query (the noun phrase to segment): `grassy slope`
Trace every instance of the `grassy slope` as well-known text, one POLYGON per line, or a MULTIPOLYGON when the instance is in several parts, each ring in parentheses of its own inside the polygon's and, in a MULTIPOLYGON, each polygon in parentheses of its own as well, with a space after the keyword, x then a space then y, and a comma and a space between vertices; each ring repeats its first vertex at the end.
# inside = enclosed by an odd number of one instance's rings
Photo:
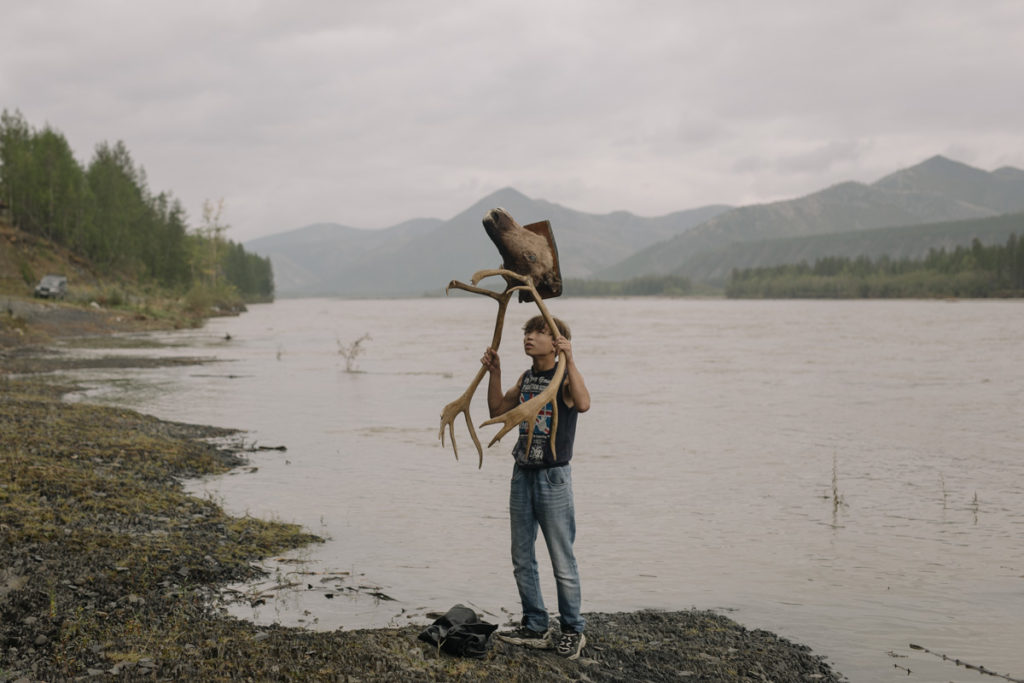
POLYGON ((198 308, 188 296, 140 283, 129 274, 103 276, 86 260, 53 242, 18 230, 0 217, 0 348, 48 342, 55 337, 148 329, 164 329, 199 326, 212 311, 198 308), (66 301, 33 300, 33 291, 40 278, 48 273, 67 276, 69 288, 66 301))

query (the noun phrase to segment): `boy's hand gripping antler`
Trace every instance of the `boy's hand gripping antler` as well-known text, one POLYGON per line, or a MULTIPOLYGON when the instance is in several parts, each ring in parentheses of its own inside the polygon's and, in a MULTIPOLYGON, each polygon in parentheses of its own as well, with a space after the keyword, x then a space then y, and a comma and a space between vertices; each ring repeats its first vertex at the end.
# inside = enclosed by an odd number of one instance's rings
MULTIPOLYGON (((480 270, 472 276, 472 286, 452 280, 445 291, 455 288, 488 296, 498 301, 499 307, 490 349, 497 350, 500 342, 507 305, 513 293, 526 290, 533 296, 552 336, 556 338, 561 334, 537 291, 531 278, 506 269, 480 270), (503 292, 499 293, 476 286, 482 279, 498 275, 503 276, 509 284, 503 292), (512 286, 513 281, 523 283, 512 286)), ((555 438, 558 423, 557 394, 561 387, 567 363, 564 351, 560 351, 560 360, 550 384, 544 391, 526 402, 519 404, 505 413, 482 423, 480 427, 492 424, 503 423, 503 428, 489 441, 488 448, 514 428, 525 421, 528 425, 526 449, 531 447, 533 435, 533 426, 539 413, 550 402, 553 406, 553 412, 550 439, 553 456, 557 459, 555 448, 555 438)), ((443 446, 445 429, 447 425, 455 456, 458 460, 453 423, 459 413, 464 413, 466 423, 479 455, 478 467, 482 467, 483 451, 469 415, 469 409, 471 398, 488 370, 482 366, 467 389, 459 398, 445 406, 442 412, 439 436, 443 446)))

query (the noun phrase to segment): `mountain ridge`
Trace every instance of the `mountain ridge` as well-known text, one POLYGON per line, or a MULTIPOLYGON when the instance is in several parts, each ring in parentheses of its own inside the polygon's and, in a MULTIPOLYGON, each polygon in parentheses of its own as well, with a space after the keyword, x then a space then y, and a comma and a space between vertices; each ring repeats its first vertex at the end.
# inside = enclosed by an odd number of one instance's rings
POLYGON ((731 244, 949 221, 961 221, 1000 215, 1024 210, 1024 172, 1012 173, 1012 167, 997 175, 939 156, 934 156, 918 164, 892 173, 871 184, 850 181, 839 183, 801 197, 765 204, 743 206, 715 217, 688 232, 642 250, 598 273, 599 278, 611 280, 625 279, 642 274, 675 274, 700 279, 699 268, 685 266, 699 262, 699 254, 722 250, 731 244))
POLYGON ((909 259, 918 260, 925 258, 931 249, 951 251, 958 247, 969 247, 976 238, 984 246, 1003 245, 1011 234, 1024 235, 1024 212, 984 218, 880 228, 732 244, 688 259, 670 275, 682 275, 716 285, 725 285, 732 270, 794 264, 805 262, 809 264, 826 257, 856 258, 863 257, 875 259, 885 256, 893 260, 909 259))
MULTIPOLYGON (((1024 171, 1006 165, 990 173, 937 154, 913 166, 894 171, 871 183, 844 181, 795 198, 745 206, 709 205, 646 218, 621 209, 607 214, 585 213, 505 187, 492 192, 449 219, 412 219, 381 230, 365 230, 339 224, 319 223, 244 243, 246 248, 273 260, 278 296, 407 296, 441 292, 450 279, 467 279, 475 270, 497 266, 501 259, 479 224, 489 209, 502 206, 522 224, 548 219, 554 227, 564 278, 623 280, 646 275, 678 275, 715 283, 735 265, 721 259, 730 246, 904 226, 961 221, 965 227, 971 220, 1024 211, 1024 171), (701 262, 716 262, 713 275, 701 262)), ((742 267, 757 266, 756 249, 743 249, 742 267)))
POLYGON ((586 277, 599 268, 629 255, 639 247, 654 243, 692 227, 731 207, 715 205, 680 211, 649 219, 622 210, 605 214, 582 213, 543 199, 533 199, 508 186, 484 197, 446 221, 415 219, 381 230, 361 230, 357 228, 334 231, 337 241, 310 243, 307 234, 332 234, 318 224, 245 242, 253 252, 270 257, 274 265, 277 296, 401 296, 440 293, 451 279, 467 279, 478 269, 500 266, 501 258, 481 227, 481 219, 491 209, 501 205, 522 224, 548 219, 554 227, 564 277, 586 277), (396 228, 418 222, 419 229, 409 231, 398 240, 396 228))

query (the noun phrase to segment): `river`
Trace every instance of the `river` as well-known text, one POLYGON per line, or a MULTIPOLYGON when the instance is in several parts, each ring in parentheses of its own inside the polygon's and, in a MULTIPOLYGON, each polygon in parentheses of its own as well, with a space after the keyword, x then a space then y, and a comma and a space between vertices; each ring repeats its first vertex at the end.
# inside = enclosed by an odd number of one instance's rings
MULTIPOLYGON (((976 681, 979 673, 940 659, 934 652, 1024 679, 1024 333, 1024 303, 1017 301, 751 301, 680 299, 569 299, 548 300, 551 312, 571 324, 575 356, 593 397, 593 409, 580 417, 573 466, 584 611, 698 608, 720 610, 750 628, 764 628, 809 646, 853 681, 976 681)), ((460 460, 438 442, 438 415, 470 384, 493 329, 496 304, 483 296, 406 300, 285 300, 253 307, 241 317, 211 320, 203 329, 150 335, 167 347, 122 352, 202 356, 220 361, 200 366, 75 372, 89 399, 138 409, 162 418, 240 428, 251 445, 287 447, 253 452, 249 468, 189 485, 200 496, 212 496, 232 512, 299 523, 328 541, 270 562, 277 574, 257 587, 276 596, 237 613, 253 620, 319 628, 354 628, 429 621, 424 614, 467 602, 498 623, 519 612, 508 552, 507 492, 513 434, 486 451, 482 470, 462 419, 455 424, 460 460), (367 334, 351 367, 340 352, 367 334), (295 590, 268 591, 281 582, 300 584, 295 590)), ((506 386, 527 366, 519 329, 536 307, 512 303, 501 348, 506 386)), ((487 418, 482 385, 470 411, 477 426, 487 418)), ((542 560, 545 598, 555 605, 549 566, 542 560)), ((479 429, 485 445, 497 429, 479 429)))

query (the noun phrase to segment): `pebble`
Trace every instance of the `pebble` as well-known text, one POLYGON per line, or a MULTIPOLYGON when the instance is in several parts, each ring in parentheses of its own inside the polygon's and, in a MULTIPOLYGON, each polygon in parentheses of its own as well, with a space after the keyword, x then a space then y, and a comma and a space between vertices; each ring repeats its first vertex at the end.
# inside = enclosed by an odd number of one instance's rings
POLYGON ((117 663, 106 673, 113 675, 120 675, 124 670, 133 668, 136 663, 128 660, 124 660, 117 663))

